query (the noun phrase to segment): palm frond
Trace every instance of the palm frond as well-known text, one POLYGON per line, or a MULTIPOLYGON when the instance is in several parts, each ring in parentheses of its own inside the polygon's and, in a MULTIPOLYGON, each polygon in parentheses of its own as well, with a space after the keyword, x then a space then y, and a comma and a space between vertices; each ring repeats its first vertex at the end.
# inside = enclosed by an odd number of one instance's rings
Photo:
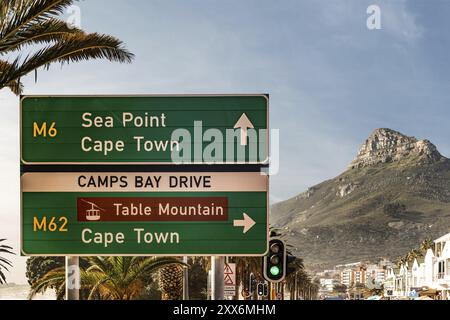
POLYGON ((10 63, 6 61, 0 60, 0 89, 4 87, 8 87, 13 93, 17 95, 21 93, 23 88, 23 86, 20 80, 20 76, 19 78, 12 79, 8 81, 6 80, 1 80, 8 78, 8 74, 13 74, 17 72, 18 65, 18 61, 14 61, 13 63, 10 63))
MULTIPOLYGON (((6 277, 3 271, 4 270, 8 271, 10 266, 11 267, 13 266, 12 265, 11 261, 5 258, 0 256, 0 284, 2 284, 6 283, 6 277)), ((15 255, 14 254, 11 250, 13 249, 12 247, 8 245, 4 245, 0 244, 0 253, 4 253, 9 254, 15 255)), ((6 239, 0 239, 0 243, 6 241, 6 239)))
POLYGON ((22 28, 26 27, 31 23, 39 23, 51 18, 56 15, 63 13, 64 9, 73 4, 75 0, 18 0, 14 1, 7 1, 3 4, 4 8, 0 11, 6 10, 5 18, 7 18, 0 22, 0 38, 7 39, 12 37, 22 28), (14 11, 14 14, 7 14, 11 11, 14 11))
POLYGON ((65 285, 66 276, 64 267, 60 267, 50 271, 40 279, 33 283, 28 297, 30 300, 38 294, 42 294, 49 289, 56 287, 61 287, 61 285, 65 285))
POLYGON ((134 264, 129 268, 129 272, 127 273, 125 278, 125 282, 129 283, 133 281, 138 278, 142 278, 146 274, 150 274, 156 271, 161 268, 171 265, 178 265, 182 267, 188 267, 188 265, 180 260, 175 258, 167 257, 156 257, 152 258, 147 258, 134 264))
POLYGON ((40 44, 45 44, 61 40, 66 36, 72 34, 76 34, 85 35, 85 33, 80 29, 73 27, 69 27, 66 22, 63 21, 56 18, 52 18, 39 23, 32 23, 26 28, 20 30, 12 37, 4 39, 0 38, 0 54, 4 54, 12 51, 16 51, 21 49, 25 46, 40 44))
POLYGON ((88 271, 91 268, 95 268, 99 271, 105 273, 107 269, 108 271, 108 266, 105 262, 103 257, 99 257, 93 256, 95 257, 88 257, 87 259, 88 263, 89 261, 90 267, 88 267, 88 271))
POLYGON ((59 63, 63 64, 73 62, 79 62, 83 60, 102 59, 125 63, 129 63, 133 60, 134 55, 125 49, 121 41, 111 36, 94 33, 95 34, 84 35, 78 34, 66 36, 63 41, 37 51, 31 56, 25 58, 23 62, 19 62, 19 57, 7 66, 2 66, 7 72, 0 72, 0 89, 19 79, 25 75, 41 67, 48 67, 53 63, 59 63))
POLYGON ((2 270, 0 268, 0 284, 2 284, 6 283, 6 277, 2 270))
POLYGON ((21 55, 10 61, 0 61, 0 89, 7 87, 16 94, 21 94, 23 86, 20 79, 27 74, 34 71, 36 73, 39 68, 44 67, 48 68, 52 64, 58 62, 62 64, 95 59, 105 59, 116 62, 130 63, 135 56, 126 50, 121 41, 111 36, 96 33, 88 34, 78 28, 70 27, 63 21, 56 17, 77 0, 1 0, 0 5, 0 55, 20 51, 27 46, 33 46, 34 52, 27 55, 21 55))

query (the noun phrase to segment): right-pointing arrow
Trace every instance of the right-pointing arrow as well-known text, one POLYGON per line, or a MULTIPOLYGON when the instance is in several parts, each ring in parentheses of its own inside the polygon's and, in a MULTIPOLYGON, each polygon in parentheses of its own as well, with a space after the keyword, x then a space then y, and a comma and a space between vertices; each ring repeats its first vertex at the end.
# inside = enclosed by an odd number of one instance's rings
POLYGON ((244 227, 243 230, 243 232, 244 234, 248 232, 256 223, 254 220, 245 213, 243 213, 243 220, 234 220, 233 222, 233 226, 236 227, 244 227))

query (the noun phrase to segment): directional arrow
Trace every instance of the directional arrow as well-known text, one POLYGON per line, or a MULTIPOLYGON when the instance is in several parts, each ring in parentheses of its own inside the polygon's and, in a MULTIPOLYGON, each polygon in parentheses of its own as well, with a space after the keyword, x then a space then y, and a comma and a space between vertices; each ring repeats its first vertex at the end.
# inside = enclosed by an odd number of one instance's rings
POLYGON ((243 213, 243 220, 234 220, 233 222, 233 226, 236 227, 244 227, 243 230, 244 235, 247 232, 257 223, 245 213, 243 213))
POLYGON ((247 144, 247 138, 248 128, 249 128, 253 129, 254 127, 252 123, 249 119, 245 113, 244 112, 236 123, 234 127, 234 129, 239 128, 241 129, 241 140, 240 142, 241 146, 246 146, 247 144))

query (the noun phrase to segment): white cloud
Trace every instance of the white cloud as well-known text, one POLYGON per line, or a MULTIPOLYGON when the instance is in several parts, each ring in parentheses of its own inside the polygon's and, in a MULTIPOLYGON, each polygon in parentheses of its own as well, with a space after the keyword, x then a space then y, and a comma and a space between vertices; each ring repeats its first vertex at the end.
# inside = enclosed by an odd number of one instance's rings
POLYGON ((381 10, 382 28, 394 36, 408 42, 413 42, 421 38, 425 31, 424 27, 418 24, 416 17, 408 8, 408 0, 399 0, 397 1, 384 1, 380 6, 381 10))

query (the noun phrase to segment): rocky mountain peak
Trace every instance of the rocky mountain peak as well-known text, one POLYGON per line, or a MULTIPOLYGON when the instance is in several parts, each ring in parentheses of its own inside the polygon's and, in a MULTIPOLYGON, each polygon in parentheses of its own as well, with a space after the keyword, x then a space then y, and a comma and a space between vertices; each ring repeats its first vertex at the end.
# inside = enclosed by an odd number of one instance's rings
POLYGON ((414 137, 410 137, 391 129, 385 128, 381 128, 375 130, 364 143, 360 149, 357 156, 350 165, 351 169, 364 167, 381 163, 387 163, 400 161, 407 158, 409 159, 413 158, 422 159, 428 161, 436 161, 442 158, 442 156, 431 142, 427 140, 419 140, 414 137))

